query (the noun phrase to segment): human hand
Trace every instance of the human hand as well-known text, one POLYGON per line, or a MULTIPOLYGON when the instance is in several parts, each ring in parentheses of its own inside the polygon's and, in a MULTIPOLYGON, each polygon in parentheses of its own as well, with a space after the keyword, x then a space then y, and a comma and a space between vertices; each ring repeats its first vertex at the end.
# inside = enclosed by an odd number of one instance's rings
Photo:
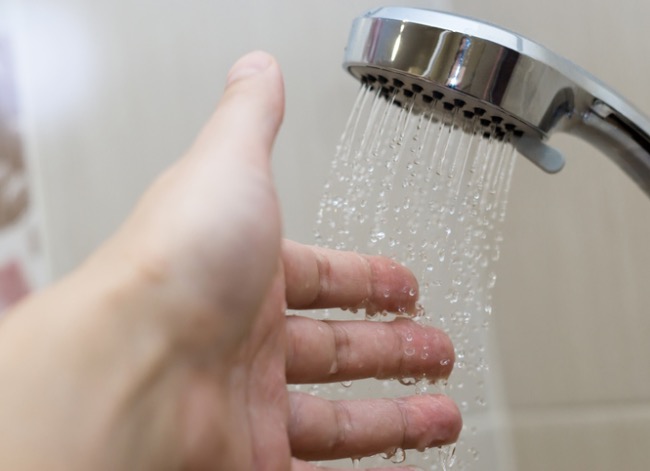
POLYGON ((156 181, 117 234, 68 277, 18 306, 0 324, 0 469, 23 470, 195 469, 312 471, 318 468, 307 461, 364 456, 395 448, 439 446, 456 440, 462 423, 455 404, 443 396, 422 395, 394 400, 331 401, 287 390, 287 383, 334 382, 370 377, 382 378, 424 376, 434 380, 450 374, 454 348, 443 332, 403 319, 388 323, 360 321, 326 322, 285 314, 286 308, 358 307, 373 310, 414 311, 418 284, 409 270, 385 258, 308 247, 281 239, 280 213, 270 170, 269 154, 283 115, 283 84, 277 63, 265 53, 254 53, 241 59, 230 72, 228 87, 217 110, 187 155, 156 181), (414 349, 427 349, 430 356, 404 354, 407 337, 414 349))

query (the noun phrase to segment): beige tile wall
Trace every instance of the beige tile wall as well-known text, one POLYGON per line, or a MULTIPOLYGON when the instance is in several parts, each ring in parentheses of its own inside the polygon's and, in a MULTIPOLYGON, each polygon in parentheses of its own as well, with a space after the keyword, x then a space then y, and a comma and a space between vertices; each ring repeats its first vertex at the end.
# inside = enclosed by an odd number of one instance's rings
MULTIPOLYGON (((517 169, 512 193, 495 307, 495 329, 505 384, 506 401, 512 418, 516 468, 525 471, 613 470, 644 471, 650 469, 650 355, 650 247, 650 201, 603 156, 585 144, 564 136, 553 141, 568 157, 566 169, 557 176, 546 176, 523 160, 517 169)), ((494 0, 481 2, 456 1, 458 9, 517 30, 567 56, 625 94, 639 108, 650 114, 650 38, 645 20, 650 14, 650 3, 637 1, 611 2, 604 1, 572 2, 553 0, 525 3, 508 0, 494 0)))

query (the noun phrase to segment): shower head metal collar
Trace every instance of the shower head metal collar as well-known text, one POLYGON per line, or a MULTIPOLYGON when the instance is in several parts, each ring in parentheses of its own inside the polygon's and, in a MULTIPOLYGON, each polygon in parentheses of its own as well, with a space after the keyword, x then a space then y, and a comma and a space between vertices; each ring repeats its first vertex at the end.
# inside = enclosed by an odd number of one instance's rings
POLYGON ((650 196, 650 121, 623 98, 587 72, 542 46, 517 34, 481 21, 439 11, 396 7, 387 7, 370 11, 354 21, 345 54, 344 67, 356 78, 374 87, 379 87, 384 95, 393 97, 398 105, 409 99, 416 113, 436 107, 462 110, 464 118, 478 118, 481 123, 511 134, 519 151, 540 167, 551 173, 559 171, 565 162, 563 156, 544 142, 555 132, 567 132, 581 137, 608 155, 650 196))

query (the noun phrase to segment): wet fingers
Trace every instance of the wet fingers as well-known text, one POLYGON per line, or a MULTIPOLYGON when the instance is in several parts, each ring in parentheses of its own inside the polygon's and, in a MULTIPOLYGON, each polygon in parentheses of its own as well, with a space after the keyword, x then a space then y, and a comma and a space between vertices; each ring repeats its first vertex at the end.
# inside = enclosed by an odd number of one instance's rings
POLYGON ((462 426, 462 420, 458 409, 451 399, 438 395, 425 395, 396 399, 359 400, 351 401, 330 401, 305 394, 295 393, 290 397, 291 415, 289 425, 289 434, 293 456, 305 460, 326 460, 343 458, 368 456, 397 449, 424 449, 456 442, 462 426))
POLYGON ((432 381, 448 377, 452 370, 454 361, 454 348, 448 336, 436 328, 421 325, 409 319, 400 319, 390 322, 344 321, 320 321, 303 317, 295 316, 287 318, 287 382, 295 384, 346 381, 367 378, 426 378, 432 381))
POLYGON ((282 253, 286 284, 286 296, 289 309, 315 309, 335 307, 357 309, 365 309, 372 312, 380 311, 415 313, 418 293, 418 285, 414 276, 408 269, 385 257, 361 255, 353 252, 345 252, 304 245, 285 239, 282 253))

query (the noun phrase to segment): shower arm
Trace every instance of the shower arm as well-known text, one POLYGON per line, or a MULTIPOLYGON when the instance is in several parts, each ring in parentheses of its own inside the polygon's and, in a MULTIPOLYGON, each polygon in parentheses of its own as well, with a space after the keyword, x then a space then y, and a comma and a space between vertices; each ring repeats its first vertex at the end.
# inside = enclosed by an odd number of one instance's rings
MULTIPOLYGON (((650 197, 650 136, 637 125, 626 117, 602 101, 595 99, 592 105, 581 115, 579 123, 573 128, 572 133, 599 149, 610 158, 650 197)), ((647 119, 643 118, 646 123, 647 129, 647 119)))
POLYGON ((614 91, 586 71, 542 46, 517 34, 481 21, 438 11, 393 7, 387 7, 371 11, 355 20, 346 49, 344 67, 361 81, 370 76, 400 77, 415 90, 437 94, 452 103, 461 103, 468 108, 486 110, 493 119, 504 120, 517 130, 514 140, 519 152, 541 168, 551 173, 559 171, 565 162, 561 153, 547 144, 548 138, 556 132, 565 132, 576 136, 593 145, 613 160, 650 198, 650 120, 614 91))

